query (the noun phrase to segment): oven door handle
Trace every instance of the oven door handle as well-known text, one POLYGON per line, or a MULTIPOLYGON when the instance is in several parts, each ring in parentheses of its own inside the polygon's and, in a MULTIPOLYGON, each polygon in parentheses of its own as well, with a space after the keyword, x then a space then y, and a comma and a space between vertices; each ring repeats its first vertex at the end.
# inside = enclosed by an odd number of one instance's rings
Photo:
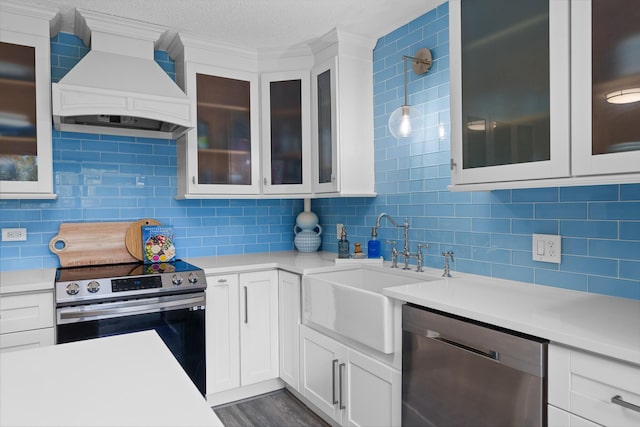
POLYGON ((200 309, 205 307, 205 297, 201 296, 193 297, 182 297, 178 298, 167 297, 153 298, 151 302, 149 299, 133 300, 84 306, 84 308, 73 307, 60 309, 58 311, 58 324, 70 323, 126 316, 140 314, 146 314, 150 313, 191 308, 200 309))

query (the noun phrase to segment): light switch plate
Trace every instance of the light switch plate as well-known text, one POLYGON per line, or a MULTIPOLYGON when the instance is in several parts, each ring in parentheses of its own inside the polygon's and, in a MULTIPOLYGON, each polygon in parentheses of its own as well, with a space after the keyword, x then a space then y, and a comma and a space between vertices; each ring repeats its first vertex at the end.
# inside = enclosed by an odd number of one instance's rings
POLYGON ((532 234, 532 260, 537 261, 548 262, 560 264, 561 262, 561 235, 532 234))
POLYGON ((336 234, 337 240, 340 240, 342 234, 343 224, 338 223, 336 226, 336 234))

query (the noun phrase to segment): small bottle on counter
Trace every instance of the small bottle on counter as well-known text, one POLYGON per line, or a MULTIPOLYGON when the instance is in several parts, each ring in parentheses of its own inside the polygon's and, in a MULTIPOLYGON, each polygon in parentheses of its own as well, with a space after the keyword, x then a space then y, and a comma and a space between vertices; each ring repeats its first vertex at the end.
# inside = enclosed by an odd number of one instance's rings
POLYGON ((349 258, 349 241, 347 240, 346 227, 343 226, 342 228, 340 241, 339 239, 338 244, 338 258, 349 258))
POLYGON ((380 258, 380 242, 377 238, 377 231, 376 227, 372 227, 371 238, 367 244, 367 258, 380 258))

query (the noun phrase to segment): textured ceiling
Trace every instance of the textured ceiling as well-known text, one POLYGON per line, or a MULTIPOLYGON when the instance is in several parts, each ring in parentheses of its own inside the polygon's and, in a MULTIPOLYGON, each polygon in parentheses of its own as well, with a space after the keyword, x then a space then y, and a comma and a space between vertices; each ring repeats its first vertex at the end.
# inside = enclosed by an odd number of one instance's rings
POLYGON ((240 46, 254 48, 291 47, 310 41, 337 27, 356 34, 378 38, 403 25, 432 9, 445 0, 107 0, 22 0, 23 3, 49 5, 60 8, 62 13, 62 31, 74 33, 72 14, 75 7, 157 24, 178 32, 187 32, 209 36, 216 40, 240 46))

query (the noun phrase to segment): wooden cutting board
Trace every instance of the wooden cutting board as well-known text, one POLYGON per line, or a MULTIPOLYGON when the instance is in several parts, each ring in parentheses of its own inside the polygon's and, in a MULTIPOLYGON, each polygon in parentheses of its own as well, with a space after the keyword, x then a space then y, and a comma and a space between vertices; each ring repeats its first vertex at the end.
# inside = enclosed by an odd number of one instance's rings
POLYGON ((88 222, 84 223, 61 223, 58 234, 49 241, 49 249, 58 256, 61 267, 138 262, 138 260, 130 254, 125 245, 125 234, 133 222, 88 222))
POLYGON ((142 236, 141 227, 144 225, 162 225, 158 220, 148 218, 139 220, 131 224, 126 233, 125 238, 125 244, 127 249, 130 254, 138 260, 143 260, 142 240, 142 236))

